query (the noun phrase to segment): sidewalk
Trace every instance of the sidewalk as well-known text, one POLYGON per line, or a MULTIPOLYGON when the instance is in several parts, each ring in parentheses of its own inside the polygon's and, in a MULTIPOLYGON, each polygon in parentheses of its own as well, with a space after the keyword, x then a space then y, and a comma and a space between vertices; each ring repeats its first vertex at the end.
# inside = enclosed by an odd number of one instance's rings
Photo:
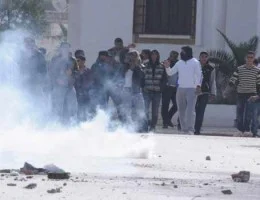
MULTIPOLYGON (((222 128, 206 127, 202 129, 201 135, 210 136, 233 136, 233 135, 236 131, 236 129, 234 128, 222 128)), ((160 126, 157 126, 155 133, 160 134, 180 134, 176 127, 172 128, 172 127, 167 128, 169 129, 164 129, 160 126)))

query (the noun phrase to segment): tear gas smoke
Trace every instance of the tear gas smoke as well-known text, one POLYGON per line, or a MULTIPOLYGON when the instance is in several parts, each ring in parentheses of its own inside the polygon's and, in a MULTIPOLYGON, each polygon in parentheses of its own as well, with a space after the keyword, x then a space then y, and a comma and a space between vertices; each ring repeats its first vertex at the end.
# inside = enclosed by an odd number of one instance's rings
POLYGON ((36 166, 41 167, 47 164, 53 163, 60 167, 72 172, 107 172, 111 171, 122 172, 126 170, 122 165, 132 158, 148 158, 152 154, 153 142, 151 139, 143 139, 137 134, 131 134, 123 129, 119 129, 112 133, 107 131, 107 127, 110 119, 106 113, 99 111, 95 119, 91 122, 82 124, 76 127, 63 127, 54 123, 49 114, 50 109, 46 109, 50 106, 49 98, 46 96, 44 102, 38 102, 25 92, 24 88, 21 87, 21 80, 19 70, 19 61, 24 58, 22 53, 23 47, 23 38, 27 36, 27 33, 22 31, 9 31, 1 34, 0 53, 0 76, 1 80, 0 91, 0 158, 0 168, 10 168, 15 169, 21 167, 25 161, 29 162, 36 166))

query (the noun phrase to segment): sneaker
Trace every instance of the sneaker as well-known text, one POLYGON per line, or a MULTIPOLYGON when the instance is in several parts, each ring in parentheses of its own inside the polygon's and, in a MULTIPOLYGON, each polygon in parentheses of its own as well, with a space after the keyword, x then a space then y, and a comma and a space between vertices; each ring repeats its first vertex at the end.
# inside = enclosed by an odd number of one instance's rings
POLYGON ((245 137, 253 137, 253 133, 249 132, 246 132, 242 135, 245 137))
POLYGON ((168 129, 168 125, 163 125, 163 129, 168 129))
POLYGON ((196 132, 195 130, 194 135, 200 135, 201 133, 197 131, 196 132))
POLYGON ((194 135, 194 132, 192 131, 188 131, 188 135, 194 135))
POLYGON ((170 123, 169 121, 168 126, 173 127, 174 127, 174 125, 171 121, 170 123))
POLYGON ((243 132, 237 132, 233 134, 233 137, 243 137, 244 136, 243 132))

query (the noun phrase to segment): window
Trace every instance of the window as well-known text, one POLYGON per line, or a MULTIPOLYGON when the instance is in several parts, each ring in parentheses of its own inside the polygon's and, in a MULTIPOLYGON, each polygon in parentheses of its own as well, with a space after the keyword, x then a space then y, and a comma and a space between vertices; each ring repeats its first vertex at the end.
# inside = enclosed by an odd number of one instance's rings
POLYGON ((156 37, 163 39, 177 39, 175 38, 184 39, 194 39, 195 35, 196 13, 196 0, 134 0, 134 24, 133 31, 135 35, 140 39, 144 34, 148 38, 156 37))

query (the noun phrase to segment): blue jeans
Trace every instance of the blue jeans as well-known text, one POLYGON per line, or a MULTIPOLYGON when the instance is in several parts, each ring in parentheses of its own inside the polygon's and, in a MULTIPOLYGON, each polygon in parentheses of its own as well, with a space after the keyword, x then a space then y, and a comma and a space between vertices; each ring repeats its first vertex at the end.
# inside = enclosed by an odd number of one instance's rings
POLYGON ((159 109, 161 98, 161 93, 159 92, 144 92, 143 95, 144 96, 145 110, 147 118, 147 120, 149 120, 149 116, 150 104, 152 104, 152 111, 151 113, 152 117, 150 125, 150 128, 153 129, 156 127, 158 119, 159 109))
POLYGON ((259 121, 258 119, 260 115, 260 102, 255 102, 257 103, 251 103, 253 113, 252 126, 252 132, 254 136, 259 136, 258 133, 259 121))
POLYGON ((132 93, 132 91, 127 89, 123 89, 121 92, 122 103, 120 105, 120 112, 122 116, 122 120, 125 126, 137 132, 147 132, 147 123, 146 119, 144 102, 142 93, 132 93))
MULTIPOLYGON (((250 130, 253 134, 255 131, 253 125, 255 122, 253 123, 255 117, 254 111, 254 107, 255 103, 252 103, 248 102, 249 97, 253 96, 255 94, 238 94, 237 99, 237 129, 242 132, 250 132, 250 130)), ((254 126, 256 126, 255 124, 254 126)))

